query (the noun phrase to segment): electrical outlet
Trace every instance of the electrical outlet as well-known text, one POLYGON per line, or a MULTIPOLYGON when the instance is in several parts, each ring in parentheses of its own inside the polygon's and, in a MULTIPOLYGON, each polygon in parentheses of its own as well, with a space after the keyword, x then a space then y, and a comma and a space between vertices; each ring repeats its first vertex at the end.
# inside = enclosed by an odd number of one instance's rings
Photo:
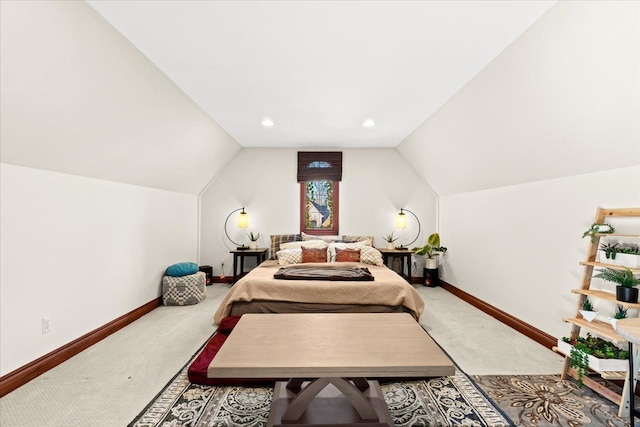
POLYGON ((42 320, 42 334, 46 334, 50 332, 51 330, 51 321, 50 317, 43 317, 42 320))

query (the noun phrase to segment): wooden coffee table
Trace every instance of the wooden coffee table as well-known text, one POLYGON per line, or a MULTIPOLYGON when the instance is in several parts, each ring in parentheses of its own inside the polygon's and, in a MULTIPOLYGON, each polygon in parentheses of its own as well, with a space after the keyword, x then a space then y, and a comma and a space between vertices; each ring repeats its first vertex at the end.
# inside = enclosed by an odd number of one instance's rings
POLYGON ((454 364, 414 319, 408 314, 368 313, 338 314, 245 314, 209 366, 207 376, 217 378, 290 378, 288 382, 277 382, 267 426, 327 425, 392 426, 392 421, 377 381, 370 378, 434 377, 454 375, 454 364))

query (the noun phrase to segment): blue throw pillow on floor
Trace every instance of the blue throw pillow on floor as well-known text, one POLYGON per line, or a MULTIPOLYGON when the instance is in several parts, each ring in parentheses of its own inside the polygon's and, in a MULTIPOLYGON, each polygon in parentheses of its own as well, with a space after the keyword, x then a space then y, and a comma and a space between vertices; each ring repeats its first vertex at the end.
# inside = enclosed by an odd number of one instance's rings
POLYGON ((198 264, 190 262, 183 262, 179 263, 169 266, 166 270, 166 275, 169 276, 179 277, 194 274, 200 270, 198 264))

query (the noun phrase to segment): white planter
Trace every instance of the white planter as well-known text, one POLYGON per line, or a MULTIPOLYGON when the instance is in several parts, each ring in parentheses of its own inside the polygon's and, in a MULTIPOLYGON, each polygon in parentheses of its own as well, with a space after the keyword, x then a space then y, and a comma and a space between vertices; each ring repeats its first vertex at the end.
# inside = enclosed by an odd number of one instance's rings
POLYGON ((395 249, 394 243, 392 242, 387 242, 386 247, 388 250, 392 250, 395 249))
MULTIPOLYGON (((628 360, 624 359, 599 359, 593 356, 589 355, 588 357, 589 361, 589 367, 595 370, 600 372, 609 371, 627 371, 629 364, 628 360)), ((572 346, 569 344, 561 340, 558 340, 557 349, 562 353, 569 357, 572 346)))
POLYGON ((617 253, 615 259, 607 258, 604 251, 600 250, 598 252, 598 262, 615 265, 621 266, 625 266, 631 268, 640 268, 640 255, 625 254, 621 253, 617 253))
POLYGON ((256 249, 257 247, 257 242, 255 241, 249 241, 249 244, 248 245, 249 249, 256 249))
POLYGON ((436 269, 438 265, 437 260, 438 262, 437 258, 433 257, 435 258, 425 258, 425 267, 428 269, 436 269))
POLYGON ((617 319, 612 317, 608 317, 608 320, 614 329, 615 331, 616 326, 616 322, 620 319, 617 319))
POLYGON ((580 314, 584 317, 583 318, 589 322, 591 322, 596 317, 598 313, 597 311, 593 311, 579 310, 580 314))

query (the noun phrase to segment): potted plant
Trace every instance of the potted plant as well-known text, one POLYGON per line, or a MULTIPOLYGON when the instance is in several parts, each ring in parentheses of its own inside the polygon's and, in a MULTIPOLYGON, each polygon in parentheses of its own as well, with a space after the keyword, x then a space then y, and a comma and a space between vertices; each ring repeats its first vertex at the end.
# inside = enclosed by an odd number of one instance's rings
POLYGON ((387 243, 387 245, 386 243, 387 249, 394 249, 394 243, 398 238, 399 237, 394 237, 394 233, 392 232, 390 233, 385 235, 384 238, 387 243))
POLYGON ((603 223, 605 224, 593 223, 591 227, 586 231, 584 232, 582 237, 590 236, 592 242, 596 241, 595 240, 595 235, 598 233, 603 233, 610 234, 615 232, 615 228, 609 224, 603 223))
POLYGON ((594 310, 593 306, 589 298, 590 297, 586 297, 582 305, 582 309, 580 310, 579 311, 583 317, 584 318, 589 322, 590 322, 597 316, 598 312, 594 310))
POLYGON ((600 259, 600 261, 613 260, 615 260, 615 259, 618 252, 617 246, 618 248, 618 243, 613 244, 609 243, 603 243, 600 245, 600 249, 605 256, 605 260, 600 259))
POLYGON ((599 372, 608 371, 622 371, 627 370, 629 353, 610 342, 598 337, 593 337, 588 333, 586 337, 578 337, 575 339, 564 337, 558 341, 558 350, 563 353, 569 355, 570 366, 578 371, 578 387, 582 387, 582 376, 588 372, 589 367, 599 372))
POLYGON ((627 311, 628 309, 619 304, 617 304, 616 310, 611 317, 608 318, 613 328, 615 329, 617 320, 627 318, 627 311))
MULTIPOLYGON (((610 263, 616 265, 625 266, 631 268, 640 268, 640 248, 636 246, 631 245, 627 246, 616 246, 613 250, 610 256, 610 259, 605 259, 605 263, 610 263)), ((605 254, 606 257, 606 251, 605 254)))
POLYGON ((257 242, 260 237, 260 233, 257 233, 249 232, 248 235, 250 241, 249 244, 249 249, 256 249, 257 247, 257 242))
POLYGON ((633 274, 629 268, 625 267, 623 271, 608 268, 600 269, 598 273, 594 277, 609 281, 617 284, 616 289, 616 299, 623 302, 636 303, 638 302, 638 289, 634 286, 640 284, 640 279, 633 276, 633 274))
POLYGON ((427 269, 437 269, 437 256, 441 253, 448 251, 446 247, 441 246, 439 233, 433 233, 428 237, 426 246, 420 247, 416 247, 411 250, 418 255, 426 256, 426 260, 425 265, 427 269))

